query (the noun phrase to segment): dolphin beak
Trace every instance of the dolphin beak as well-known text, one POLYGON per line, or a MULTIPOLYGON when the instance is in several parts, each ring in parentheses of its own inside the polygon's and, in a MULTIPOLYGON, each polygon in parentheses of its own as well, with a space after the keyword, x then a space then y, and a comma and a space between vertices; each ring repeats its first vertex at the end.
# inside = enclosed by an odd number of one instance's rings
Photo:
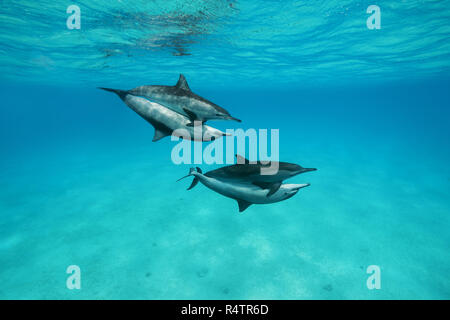
POLYGON ((232 120, 236 121, 240 123, 243 122, 241 120, 231 116, 227 117, 228 120, 232 120))
POLYGON ((299 168, 293 171, 292 170, 292 175, 290 176, 294 176, 308 172, 315 171, 318 169, 314 168, 307 168, 299 167, 299 168))
POLYGON ((293 196, 297 194, 300 189, 306 187, 310 185, 309 183, 305 183, 307 184, 302 184, 288 185, 289 189, 286 193, 287 197, 286 199, 288 199, 293 196))
POLYGON ((304 184, 300 184, 295 188, 293 189, 296 191, 300 190, 302 188, 310 186, 310 184, 308 183, 304 184))

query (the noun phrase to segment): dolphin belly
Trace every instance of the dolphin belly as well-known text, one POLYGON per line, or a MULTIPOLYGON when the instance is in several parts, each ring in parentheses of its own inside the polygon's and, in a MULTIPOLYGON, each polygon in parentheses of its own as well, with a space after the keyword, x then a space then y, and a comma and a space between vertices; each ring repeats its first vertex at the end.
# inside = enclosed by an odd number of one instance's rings
POLYGON ((202 183, 209 188, 227 197, 237 200, 242 200, 254 204, 266 204, 278 202, 284 200, 286 197, 286 193, 284 188, 279 188, 275 193, 268 197, 267 196, 269 190, 261 188, 250 183, 246 183, 229 180, 223 181, 216 179, 203 176, 199 178, 202 183))
POLYGON ((154 142, 166 136, 172 135, 181 137, 184 139, 199 141, 209 141, 213 138, 217 138, 226 135, 224 132, 206 125, 202 125, 200 129, 187 125, 190 123, 189 119, 182 115, 157 103, 153 102, 141 97, 130 94, 126 94, 122 100, 134 111, 155 127, 155 133, 154 142), (201 135, 197 133, 196 129, 201 135))
POLYGON ((188 115, 185 110, 187 106, 185 101, 182 101, 182 99, 178 99, 174 97, 165 95, 141 95, 145 98, 162 105, 186 117, 188 117, 188 115))
POLYGON ((199 121, 204 122, 208 120, 220 118, 216 114, 215 109, 210 106, 209 105, 190 97, 186 96, 169 95, 147 96, 144 95, 143 97, 156 102, 168 108, 189 118, 191 122, 195 121, 199 121))
POLYGON ((205 121, 218 118, 216 115, 216 110, 209 104, 198 99, 193 95, 183 90, 179 90, 166 86, 143 86, 130 90, 129 93, 131 94, 142 97, 159 104, 189 118, 191 122, 196 121, 205 121))

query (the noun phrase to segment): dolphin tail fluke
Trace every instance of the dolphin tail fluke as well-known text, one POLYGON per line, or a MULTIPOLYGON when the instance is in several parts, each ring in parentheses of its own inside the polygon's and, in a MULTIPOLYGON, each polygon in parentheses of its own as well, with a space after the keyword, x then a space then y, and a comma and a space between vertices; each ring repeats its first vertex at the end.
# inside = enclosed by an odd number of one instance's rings
MULTIPOLYGON (((196 172, 201 174, 202 172, 202 170, 198 167, 194 168, 190 168, 189 174, 177 180, 178 181, 179 181, 190 176, 191 176, 195 175, 192 173, 196 172)), ((190 186, 187 190, 191 190, 193 188, 197 185, 199 181, 198 177, 194 176, 194 178, 190 186)))
POLYGON ((115 89, 100 87, 98 87, 98 89, 100 89, 111 92, 116 93, 123 101, 125 98, 125 97, 128 93, 129 92, 125 90, 115 89))

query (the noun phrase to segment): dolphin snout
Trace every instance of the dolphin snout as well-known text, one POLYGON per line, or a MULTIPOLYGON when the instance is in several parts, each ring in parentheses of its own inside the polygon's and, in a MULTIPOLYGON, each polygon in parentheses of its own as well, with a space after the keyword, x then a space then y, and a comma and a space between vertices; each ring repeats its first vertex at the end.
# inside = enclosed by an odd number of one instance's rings
POLYGON ((301 174, 306 172, 315 171, 318 169, 314 168, 305 168, 299 165, 293 165, 295 166, 291 168, 292 175, 296 175, 301 174))
POLYGON ((310 185, 311 184, 308 183, 304 184, 288 184, 283 186, 286 188, 285 193, 285 199, 288 199, 292 197, 297 194, 300 189, 306 187, 310 185))
POLYGON ((230 115, 228 115, 224 117, 224 119, 229 120, 231 120, 236 121, 240 123, 242 122, 241 120, 230 115))
POLYGON ((232 134, 223 132, 220 131, 220 132, 215 133, 210 136, 209 139, 211 139, 206 141, 215 141, 215 140, 225 136, 232 136, 232 134))
POLYGON ((316 168, 302 168, 301 173, 313 171, 315 171, 318 169, 316 168))
POLYGON ((310 184, 308 183, 304 184, 293 184, 285 185, 287 188, 286 193, 291 196, 295 195, 300 189, 306 187, 310 186, 310 184))
POLYGON ((296 191, 300 190, 302 188, 310 186, 310 184, 308 183, 304 184, 300 184, 296 185, 293 189, 296 191))

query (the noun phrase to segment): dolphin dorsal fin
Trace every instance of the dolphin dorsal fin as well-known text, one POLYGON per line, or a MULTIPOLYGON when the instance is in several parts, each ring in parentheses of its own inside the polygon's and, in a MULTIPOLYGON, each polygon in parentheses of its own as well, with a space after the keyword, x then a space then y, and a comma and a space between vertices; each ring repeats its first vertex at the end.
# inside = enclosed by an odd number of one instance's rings
POLYGON ((182 89, 187 91, 191 91, 189 87, 186 79, 184 75, 182 74, 181 73, 178 81, 176 85, 177 88, 182 89))
POLYGON ((155 142, 167 136, 171 135, 171 133, 157 129, 155 127, 155 131, 154 136, 152 141, 155 142))
POLYGON ((236 154, 237 162, 237 164, 249 164, 250 161, 244 157, 238 154, 236 154))

